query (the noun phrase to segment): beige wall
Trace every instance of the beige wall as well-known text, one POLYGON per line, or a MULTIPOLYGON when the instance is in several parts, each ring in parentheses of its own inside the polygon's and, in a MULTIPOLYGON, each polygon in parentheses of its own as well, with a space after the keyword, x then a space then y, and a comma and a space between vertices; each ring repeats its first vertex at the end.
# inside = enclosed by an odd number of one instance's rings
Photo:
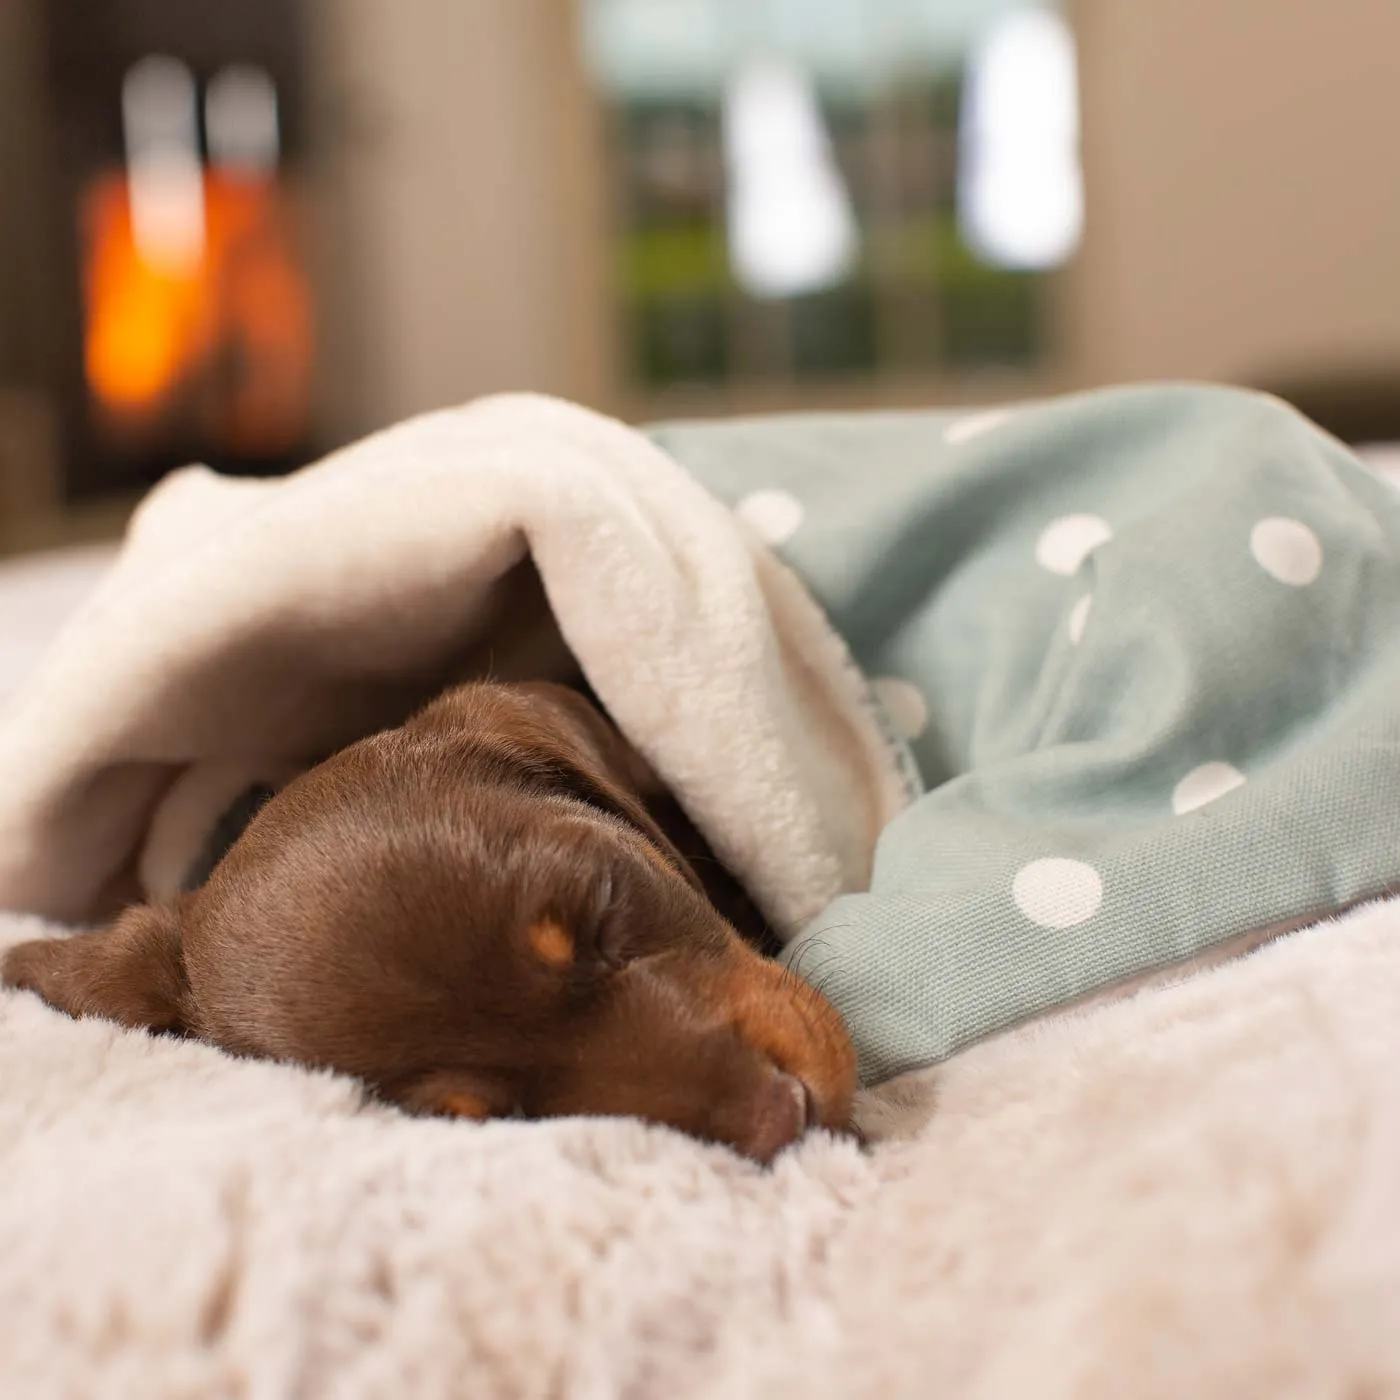
POLYGON ((597 401, 613 378, 609 365, 597 134, 574 52, 571 6, 559 0, 321 0, 314 23, 325 65, 319 77, 333 121, 324 139, 323 227, 338 285, 331 289, 331 380, 343 386, 328 405, 337 436, 490 391, 532 388, 597 401))
POLYGON ((1085 110, 1087 235, 1075 281, 1080 376, 1089 381, 1179 375, 1268 381, 1276 376, 1400 364, 1400 0, 1078 0, 1085 110))

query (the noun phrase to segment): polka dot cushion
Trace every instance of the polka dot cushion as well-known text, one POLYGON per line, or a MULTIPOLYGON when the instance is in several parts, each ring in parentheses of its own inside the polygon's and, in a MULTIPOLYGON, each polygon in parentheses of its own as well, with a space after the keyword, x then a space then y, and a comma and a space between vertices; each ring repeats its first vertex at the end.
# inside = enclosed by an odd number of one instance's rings
POLYGON ((654 438, 753 526, 801 576, 846 640, 919 767, 926 791, 881 834, 871 890, 837 899, 786 951, 790 964, 826 990, 853 1027, 868 1081, 935 1062, 987 1034, 1141 972, 1180 962, 1231 936, 1336 910, 1400 884, 1400 496, 1332 439, 1278 401, 1226 389, 1162 387, 1112 391, 977 415, 923 413, 772 418, 656 427, 654 438))

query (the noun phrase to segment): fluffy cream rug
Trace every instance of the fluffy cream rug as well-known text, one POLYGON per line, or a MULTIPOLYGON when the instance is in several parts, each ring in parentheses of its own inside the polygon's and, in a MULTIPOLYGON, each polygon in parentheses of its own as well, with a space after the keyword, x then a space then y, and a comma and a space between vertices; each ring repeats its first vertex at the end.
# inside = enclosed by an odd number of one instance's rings
MULTIPOLYGON (((761 1170, 720 1151, 626 1121, 470 1124, 410 1120, 362 1103, 352 1084, 58 1016, 27 995, 0 994, 0 1390, 14 1396, 467 1396, 786 1396, 1379 1397, 1400 1389, 1400 905, 1372 906, 1193 979, 992 1041, 866 1107, 891 1137, 869 1152, 822 1137, 761 1170)), ((12 921, 3 942, 34 931, 12 921)))

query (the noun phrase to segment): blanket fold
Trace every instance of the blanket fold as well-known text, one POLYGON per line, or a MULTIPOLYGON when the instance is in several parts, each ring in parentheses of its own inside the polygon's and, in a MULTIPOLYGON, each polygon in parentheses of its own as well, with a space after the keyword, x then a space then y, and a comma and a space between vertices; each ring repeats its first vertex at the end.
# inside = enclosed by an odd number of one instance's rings
POLYGON ((877 833, 907 799, 907 780, 862 678, 800 583, 723 507, 641 434, 572 405, 531 396, 506 396, 405 422, 278 482, 229 480, 197 467, 172 476, 143 504, 116 565, 0 721, 0 905, 74 922, 102 917, 124 899, 169 893, 228 800, 249 783, 274 783, 337 746, 399 719, 452 678, 479 670, 505 679, 562 674, 576 663, 625 733, 674 791, 719 855, 735 868, 780 934, 791 934, 839 892, 865 888, 877 833), (537 579, 548 607, 530 607, 537 579))

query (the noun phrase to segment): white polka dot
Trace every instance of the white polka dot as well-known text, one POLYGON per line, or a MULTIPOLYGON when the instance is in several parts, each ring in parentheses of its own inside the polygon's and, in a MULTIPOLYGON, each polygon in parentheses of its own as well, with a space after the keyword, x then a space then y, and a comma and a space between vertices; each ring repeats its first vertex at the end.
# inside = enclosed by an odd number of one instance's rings
POLYGON ((1086 556, 1094 549, 1112 538, 1112 531, 1108 523, 1098 516, 1083 514, 1061 517, 1051 522, 1039 536, 1035 549, 1035 558, 1041 566, 1052 572, 1066 576, 1075 574, 1086 556))
POLYGON ((788 492, 776 489, 762 489, 745 496, 736 507, 737 514, 751 526, 765 542, 775 545, 783 543, 792 537, 803 523, 805 513, 801 502, 788 492))
POLYGON ((1312 530, 1300 521, 1282 517, 1270 517, 1259 521, 1251 531, 1250 546, 1252 554, 1261 567, 1279 582, 1298 587, 1312 584, 1320 573, 1323 561, 1322 545, 1312 530))
POLYGON ((1078 645, 1082 638, 1092 605, 1093 599, 1093 594, 1086 594, 1078 600, 1070 612, 1067 623, 1069 639, 1072 645, 1078 645))
POLYGON ((1078 925, 1093 917, 1101 905, 1103 890, 1101 877, 1091 865, 1080 861, 1062 858, 1043 858, 1031 862, 1018 871, 1012 884, 1012 894, 1017 907, 1032 922, 1044 928, 1063 929, 1078 925))
POLYGON ((878 677, 871 682, 872 688, 899 733, 907 740, 917 739, 928 723, 928 707, 923 695, 913 684, 901 678, 893 677, 878 677))
POLYGON ((944 430, 944 441, 949 445, 957 445, 993 430, 1012 417, 1015 410, 1007 409, 996 409, 957 419, 944 430))
POLYGON ((1172 809, 1177 816, 1193 811, 1223 796, 1246 782, 1244 775, 1232 765, 1222 762, 1209 762, 1193 769, 1176 785, 1172 795, 1172 809))

